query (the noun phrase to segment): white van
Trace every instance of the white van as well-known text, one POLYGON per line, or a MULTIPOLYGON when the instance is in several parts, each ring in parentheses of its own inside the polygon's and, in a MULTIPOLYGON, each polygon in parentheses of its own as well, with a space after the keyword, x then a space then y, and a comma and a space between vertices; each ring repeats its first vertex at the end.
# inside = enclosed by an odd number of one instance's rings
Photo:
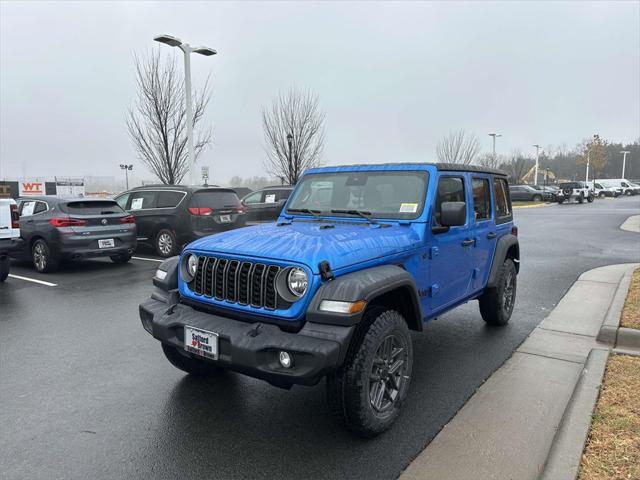
POLYGON ((0 198, 0 282, 5 281, 9 273, 10 264, 9 259, 9 254, 20 248, 20 240, 19 217, 16 202, 12 199, 8 199, 0 198))
POLYGON ((621 194, 628 195, 635 195, 640 193, 640 188, 636 186, 631 182, 625 179, 595 179, 594 181, 600 184, 605 187, 610 188, 614 188, 621 194))

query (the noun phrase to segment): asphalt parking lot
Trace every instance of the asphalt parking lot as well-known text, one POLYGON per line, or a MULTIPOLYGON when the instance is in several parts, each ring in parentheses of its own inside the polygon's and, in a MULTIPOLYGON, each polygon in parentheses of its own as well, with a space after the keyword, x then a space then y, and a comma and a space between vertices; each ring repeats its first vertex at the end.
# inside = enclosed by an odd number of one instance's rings
POLYGON ((486 327, 474 301, 430 323, 422 334, 414 335, 414 376, 403 414, 389 432, 373 440, 357 439, 335 423, 326 406, 324 383, 312 388, 296 387, 286 392, 259 381, 228 372, 209 380, 194 380, 166 362, 158 343, 141 328, 137 311, 138 303, 149 295, 152 275, 159 262, 143 252, 124 266, 101 260, 65 265, 56 274, 38 275, 25 263, 13 263, 12 276, 0 289, 0 478, 100 478, 394 478, 426 446, 487 377, 505 361, 536 325, 547 315, 582 272, 603 265, 640 261, 640 245, 637 234, 618 230, 626 218, 640 211, 638 196, 584 204, 556 205, 516 210, 515 220, 520 230, 521 262, 516 309, 509 325, 501 329, 486 327))

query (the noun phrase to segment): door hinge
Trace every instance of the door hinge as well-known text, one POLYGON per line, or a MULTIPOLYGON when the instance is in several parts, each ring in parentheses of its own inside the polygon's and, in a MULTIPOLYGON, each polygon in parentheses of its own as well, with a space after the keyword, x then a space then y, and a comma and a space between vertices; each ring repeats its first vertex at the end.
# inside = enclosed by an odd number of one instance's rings
POLYGON ((477 268, 477 267, 473 269, 473 273, 472 276, 474 279, 479 277, 480 272, 480 268, 477 268))
POLYGON ((430 259, 434 259, 439 253, 439 248, 434 246, 429 248, 429 257, 430 259))
POLYGON ((431 297, 433 297, 438 293, 439 289, 440 288, 438 284, 433 284, 432 286, 431 284, 430 291, 431 297))

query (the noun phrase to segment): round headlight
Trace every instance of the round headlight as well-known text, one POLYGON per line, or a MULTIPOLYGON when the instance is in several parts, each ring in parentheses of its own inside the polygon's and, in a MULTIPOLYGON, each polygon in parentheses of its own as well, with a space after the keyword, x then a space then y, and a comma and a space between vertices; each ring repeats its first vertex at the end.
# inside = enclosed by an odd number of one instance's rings
POLYGON ((308 287, 308 277, 306 273, 303 269, 297 267, 293 267, 289 272, 287 278, 287 285, 290 291, 294 296, 299 297, 303 296, 306 291, 308 287))
POLYGON ((192 254, 188 254, 183 261, 183 267, 182 271, 184 279, 187 283, 191 282, 194 278, 196 274, 198 265, 198 257, 192 254))

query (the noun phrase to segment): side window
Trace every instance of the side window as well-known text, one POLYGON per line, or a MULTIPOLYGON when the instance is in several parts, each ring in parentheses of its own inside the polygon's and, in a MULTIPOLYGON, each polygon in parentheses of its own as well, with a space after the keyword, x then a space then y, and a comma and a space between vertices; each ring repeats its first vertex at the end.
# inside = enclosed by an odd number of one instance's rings
POLYGON ((37 202, 33 212, 34 214, 41 213, 47 211, 48 208, 46 203, 41 201, 39 201, 37 202))
POLYGON ((130 210, 137 210, 155 208, 156 202, 156 191, 141 191, 139 192, 133 192, 131 195, 130 210))
POLYGON ((290 190, 282 189, 277 191, 276 192, 276 201, 287 200, 291 192, 290 190))
POLYGON ((490 188, 488 179, 484 178, 472 178, 473 198, 473 203, 476 221, 479 221, 489 219, 491 216, 490 188))
POLYGON ((172 191, 159 191, 157 197, 157 208, 175 208, 180 202, 184 196, 184 194, 180 192, 172 191))
POLYGON ((497 223, 503 223, 508 220, 511 216, 511 208, 510 197, 507 191, 509 191, 506 179, 502 178, 494 178, 493 185, 495 201, 496 217, 497 223), (498 221, 503 218, 503 222, 498 221))
POLYGON ((263 192, 259 191, 251 194, 244 198, 244 204, 253 204, 262 203, 262 198, 263 192))
POLYGON ((130 197, 130 194, 125 194, 120 196, 115 199, 119 206, 124 210, 126 210, 128 205, 127 204, 130 197))
POLYGON ((461 177, 442 176, 438 182, 438 188, 436 197, 435 216, 435 221, 436 225, 440 225, 441 205, 445 202, 466 202, 466 198, 464 188, 464 179, 461 177))
POLYGON ((21 202, 20 209, 20 216, 30 216, 34 214, 35 207, 36 205, 36 201, 30 200, 29 201, 25 201, 21 202))

